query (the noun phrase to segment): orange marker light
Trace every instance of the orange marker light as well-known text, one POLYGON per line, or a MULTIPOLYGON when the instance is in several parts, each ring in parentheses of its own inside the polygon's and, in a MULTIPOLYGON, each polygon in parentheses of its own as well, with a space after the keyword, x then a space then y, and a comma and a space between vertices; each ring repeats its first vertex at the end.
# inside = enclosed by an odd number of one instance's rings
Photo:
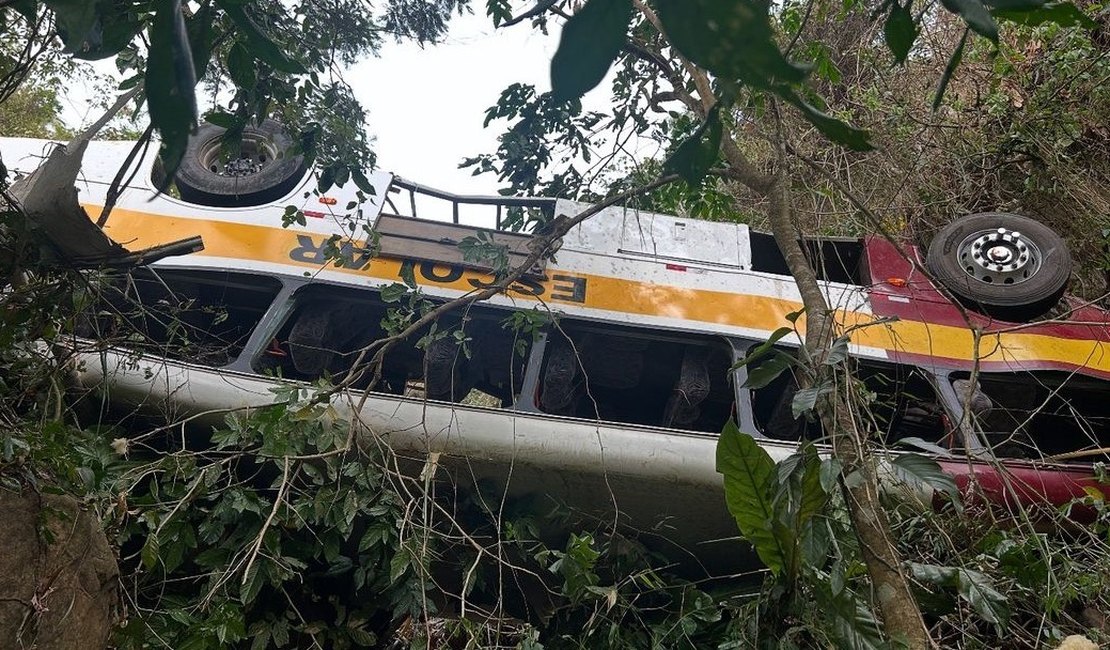
POLYGON ((901 278, 896 278, 892 277, 887 279, 886 282, 891 285, 895 287, 905 287, 907 283, 905 279, 901 278))
POLYGON ((330 205, 335 205, 338 200, 332 197, 322 196, 319 198, 319 202, 323 204, 330 205))

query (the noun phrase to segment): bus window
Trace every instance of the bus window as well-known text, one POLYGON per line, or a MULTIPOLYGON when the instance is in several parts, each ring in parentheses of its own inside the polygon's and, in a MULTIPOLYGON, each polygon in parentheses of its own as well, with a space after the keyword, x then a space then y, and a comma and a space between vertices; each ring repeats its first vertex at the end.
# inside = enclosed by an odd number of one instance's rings
POLYGON ((563 321, 549 333, 540 379, 538 406, 543 412, 574 417, 718 433, 732 413, 735 395, 728 378, 731 355, 730 347, 718 337, 684 334, 670 334, 635 328, 563 321))
POLYGON ((1110 445, 1110 401, 1106 401, 1107 381, 1070 373, 1048 371, 1023 373, 981 373, 973 386, 967 373, 953 375, 953 387, 963 409, 966 404, 968 421, 999 457, 1039 459, 1064 454, 1065 458, 1108 459, 1107 449, 1110 445))
MULTIPOLYGON (((480 406, 511 406, 520 392, 530 339, 522 341, 503 325, 507 312, 493 308, 471 306, 464 314, 454 313, 441 317, 436 327, 436 336, 428 338, 426 330, 397 345, 385 356, 380 383, 375 387, 377 391, 480 406), (414 342, 423 340, 419 348, 414 342)), ((322 285, 310 285, 297 293, 293 310, 254 366, 257 371, 292 379, 310 381, 329 376, 334 381, 350 380, 355 388, 365 388, 373 378, 367 370, 372 354, 366 356, 355 377, 349 376, 363 349, 388 335, 383 324, 392 305, 381 302, 375 292, 322 285)))
POLYGON ((124 339, 129 347, 135 350, 214 367, 228 366, 241 353, 248 339, 281 289, 281 283, 274 278, 222 271, 189 271, 146 268, 116 278, 102 290, 96 313, 85 319, 78 330, 81 335, 109 341, 124 339))
MULTIPOLYGON (((919 438, 928 442, 950 446, 946 416, 930 375, 923 370, 910 366, 878 363, 860 360, 856 362, 855 377, 861 383, 859 395, 868 402, 868 408, 864 410, 870 420, 868 430, 875 432, 884 442, 891 443, 906 438, 919 438)), ((810 439, 814 441, 823 437, 823 430, 819 422, 802 417, 794 418, 792 410, 793 399, 798 390, 798 380, 793 369, 787 369, 767 386, 752 390, 753 418, 763 434, 771 438, 786 440, 810 439)))

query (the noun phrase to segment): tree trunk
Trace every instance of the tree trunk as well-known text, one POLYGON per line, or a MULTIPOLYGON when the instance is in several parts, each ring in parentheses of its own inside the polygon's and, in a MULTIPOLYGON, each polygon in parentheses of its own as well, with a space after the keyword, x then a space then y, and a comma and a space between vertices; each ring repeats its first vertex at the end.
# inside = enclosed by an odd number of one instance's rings
MULTIPOLYGON (((932 643, 902 567, 901 558, 888 534, 889 523, 880 503, 878 482, 874 466, 868 456, 867 444, 854 416, 849 395, 837 389, 819 401, 817 410, 825 431, 832 437, 834 455, 841 462, 844 476, 858 472, 859 481, 842 481, 846 504, 875 593, 887 635, 903 642, 912 650, 922 650, 931 647, 932 643)), ((770 202, 769 216, 773 235, 797 284, 805 308, 806 336, 805 344, 815 364, 819 365, 831 346, 836 324, 815 272, 799 242, 789 202, 783 170, 771 180, 768 195, 770 202)))
MULTIPOLYGON (((874 466, 869 457, 867 443, 854 415, 850 396, 838 390, 818 400, 817 411, 825 430, 832 438, 834 455, 841 463, 845 477, 855 472, 861 479, 857 481, 842 481, 846 504, 875 593, 887 636, 902 641, 910 650, 924 650, 933 644, 902 567, 900 555, 889 537, 889 523, 879 499, 878 481, 874 466)), ((787 185, 785 151, 780 133, 779 140, 778 172, 773 175, 765 175, 755 170, 734 141, 727 135, 722 141, 722 153, 729 167, 729 176, 767 197, 770 203, 768 214, 773 235, 799 290, 805 312, 805 345, 815 366, 819 366, 831 347, 836 324, 816 274, 800 243, 790 204, 787 185)))

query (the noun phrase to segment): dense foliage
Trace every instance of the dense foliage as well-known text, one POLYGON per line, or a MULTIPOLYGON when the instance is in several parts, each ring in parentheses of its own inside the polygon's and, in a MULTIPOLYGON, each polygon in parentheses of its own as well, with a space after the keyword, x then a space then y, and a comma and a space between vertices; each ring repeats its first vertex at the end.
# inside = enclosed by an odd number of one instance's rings
MULTIPOLYGON (((723 433, 719 459, 732 515, 766 571, 727 583, 694 583, 645 548, 633 532, 583 524, 564 511, 522 502, 493 511, 481 487, 436 488, 442 471, 433 457, 415 471, 323 398, 334 386, 287 387, 274 407, 195 420, 152 421, 69 384, 67 347, 107 279, 42 264, 37 237, 7 194, 0 222, 0 479, 7 490, 57 490, 76 495, 99 514, 120 551, 127 616, 116 641, 126 648, 441 647, 610 648, 884 647, 889 644, 872 599, 874 586, 842 494, 859 470, 817 456, 812 445, 778 466, 734 426, 723 433)), ((600 197, 675 173, 685 179, 646 196, 643 205, 710 218, 764 219, 769 199, 730 178, 721 143, 735 142, 757 169, 787 175, 798 224, 825 232, 857 232, 877 225, 926 231, 954 213, 986 206, 1067 206, 1080 233, 1105 200, 1105 33, 1068 3, 953 1, 924 8, 892 1, 875 8, 846 3, 692 2, 543 2, 524 18, 505 0, 485 3, 494 23, 565 23, 550 94, 519 84, 508 88, 486 118, 510 122, 498 151, 467 161, 477 169, 498 174, 510 191, 600 197), (603 80, 614 61, 612 112, 583 112, 580 96, 603 80), (631 136, 652 138, 666 154, 643 162, 621 156, 631 136)), ((393 0, 375 8, 363 2, 85 2, 19 0, 0 6, 4 32, 0 102, 13 125, 21 101, 31 123, 53 129, 61 73, 32 74, 35 64, 114 57, 161 137, 163 158, 171 170, 196 117, 195 82, 219 105, 205 117, 235 134, 252 119, 274 115, 299 130, 298 144, 318 165, 327 184, 357 177, 374 159, 361 129, 364 117, 341 71, 388 36, 434 42, 466 2, 393 0)), ((1093 527, 1045 533, 1032 519, 1002 525, 957 499, 939 514, 888 494, 884 506, 929 632, 939 644, 970 647, 1037 647, 1075 632, 1106 635, 1110 517, 1103 495, 1092 493, 1082 504, 1097 517, 1093 527)), ((834 343, 807 367, 814 380, 798 410, 814 414, 826 380, 853 387, 849 365, 834 343)), ((951 491, 950 482, 919 456, 906 456, 897 468, 904 481, 951 491)), ((397 332, 431 307, 398 284, 412 313, 398 313, 397 332)))

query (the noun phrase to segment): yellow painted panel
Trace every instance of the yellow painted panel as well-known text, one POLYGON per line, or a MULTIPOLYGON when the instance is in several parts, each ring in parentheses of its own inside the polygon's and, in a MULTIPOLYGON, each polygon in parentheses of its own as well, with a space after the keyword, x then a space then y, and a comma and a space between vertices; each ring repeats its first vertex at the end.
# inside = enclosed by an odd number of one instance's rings
MULTIPOLYGON (((546 279, 540 283, 544 300, 575 303, 586 307, 622 313, 653 316, 770 331, 787 324, 786 315, 801 308, 798 302, 754 295, 687 288, 551 269, 546 279), (576 283, 585 291, 581 301, 573 298, 576 283)), ((132 211, 116 208, 105 230, 116 240, 134 250, 200 234, 206 244, 202 255, 273 263, 318 270, 323 266, 303 253, 320 244, 325 235, 289 229, 212 220, 190 219, 132 211), (303 254, 290 256, 299 248, 303 254)), ((1018 331, 984 336, 979 347, 982 361, 1006 363, 1036 362, 1059 363, 1110 373, 1110 361, 1105 342, 1088 339, 1070 339, 1018 331)), ((863 328, 853 332, 852 343, 878 349, 967 362, 975 357, 973 334, 966 328, 904 320, 863 328)), ((472 290, 490 278, 485 274, 438 265, 427 265, 430 274, 446 280, 432 284, 417 274, 416 278, 424 284, 464 291, 472 290)), ((331 268, 340 272, 370 277, 386 282, 400 281, 401 260, 378 258, 362 268, 331 268)), ((867 322, 867 314, 843 313, 839 315, 844 325, 856 325, 867 322)), ((527 287, 518 285, 513 297, 534 300, 527 287)))

